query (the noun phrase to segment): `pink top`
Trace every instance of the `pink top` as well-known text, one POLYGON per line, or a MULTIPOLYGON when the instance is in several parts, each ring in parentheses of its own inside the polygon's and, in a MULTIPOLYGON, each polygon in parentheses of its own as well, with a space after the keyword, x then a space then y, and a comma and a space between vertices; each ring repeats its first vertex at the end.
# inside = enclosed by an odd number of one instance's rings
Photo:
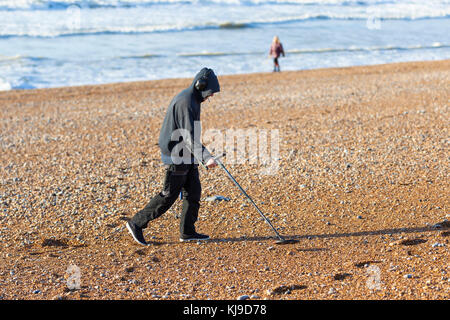
POLYGON ((283 47, 281 43, 272 43, 270 50, 270 53, 269 53, 272 57, 277 58, 282 54, 284 57, 284 51, 283 47))

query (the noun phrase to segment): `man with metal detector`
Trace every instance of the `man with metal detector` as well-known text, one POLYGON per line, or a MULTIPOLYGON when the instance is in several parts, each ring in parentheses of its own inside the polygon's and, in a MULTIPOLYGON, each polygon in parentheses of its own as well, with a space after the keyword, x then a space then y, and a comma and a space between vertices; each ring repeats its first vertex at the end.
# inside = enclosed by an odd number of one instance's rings
POLYGON ((194 225, 197 220, 200 204, 201 186, 199 178, 198 166, 199 162, 210 169, 218 165, 209 152, 200 142, 200 128, 199 123, 200 119, 201 103, 220 91, 220 86, 217 78, 212 69, 203 68, 195 77, 191 85, 173 98, 167 110, 159 136, 159 144, 162 160, 166 167, 163 190, 152 198, 148 204, 134 215, 125 225, 135 241, 142 245, 148 245, 143 235, 143 230, 147 227, 148 223, 165 213, 173 204, 181 191, 183 197, 182 212, 180 218, 180 241, 191 241, 208 240, 209 236, 197 233, 194 225))

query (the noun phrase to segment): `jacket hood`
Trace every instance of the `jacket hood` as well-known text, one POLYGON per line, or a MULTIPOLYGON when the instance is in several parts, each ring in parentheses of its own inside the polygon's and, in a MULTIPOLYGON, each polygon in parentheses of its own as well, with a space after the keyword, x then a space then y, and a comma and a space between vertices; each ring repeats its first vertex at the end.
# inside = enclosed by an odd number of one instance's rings
POLYGON ((200 98, 201 101, 205 100, 206 98, 212 94, 220 91, 220 87, 218 79, 213 70, 208 68, 202 68, 197 74, 194 78, 193 82, 192 82, 191 86, 196 93, 197 93, 200 98), (206 78, 207 85, 205 89, 206 90, 200 91, 195 88, 196 81, 203 77, 207 77, 206 78))

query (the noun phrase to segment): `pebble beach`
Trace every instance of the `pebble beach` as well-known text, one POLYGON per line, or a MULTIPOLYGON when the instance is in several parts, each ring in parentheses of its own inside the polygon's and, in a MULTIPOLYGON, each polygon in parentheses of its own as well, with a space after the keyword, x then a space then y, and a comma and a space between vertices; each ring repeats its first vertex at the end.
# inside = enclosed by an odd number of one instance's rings
POLYGON ((164 215, 151 223, 144 233, 151 246, 138 246, 127 232, 125 223, 161 189, 164 172, 157 145, 159 132, 166 109, 172 97, 191 83, 191 79, 170 79, 101 85, 6 91, 0 93, 0 300, 137 299, 165 300, 280 299, 296 300, 353 299, 386 300, 412 299, 447 300, 450 295, 449 134, 450 60, 351 67, 220 76, 221 92, 202 105, 202 131, 236 129, 279 130, 279 160, 275 174, 261 174, 261 166, 253 163, 224 164, 283 236, 298 243, 277 245, 272 231, 220 168, 200 171, 203 191, 197 231, 210 235, 211 240, 200 243, 179 243, 180 200, 164 215), (76 287, 70 286, 74 265, 78 272, 76 287))

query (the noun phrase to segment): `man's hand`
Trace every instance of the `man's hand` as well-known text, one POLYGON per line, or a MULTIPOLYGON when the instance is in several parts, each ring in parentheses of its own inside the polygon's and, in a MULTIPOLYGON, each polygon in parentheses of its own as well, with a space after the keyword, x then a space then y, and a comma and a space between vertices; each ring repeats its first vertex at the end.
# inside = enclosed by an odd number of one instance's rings
POLYGON ((206 164, 206 167, 211 168, 213 168, 217 166, 217 162, 212 158, 208 160, 206 164))

